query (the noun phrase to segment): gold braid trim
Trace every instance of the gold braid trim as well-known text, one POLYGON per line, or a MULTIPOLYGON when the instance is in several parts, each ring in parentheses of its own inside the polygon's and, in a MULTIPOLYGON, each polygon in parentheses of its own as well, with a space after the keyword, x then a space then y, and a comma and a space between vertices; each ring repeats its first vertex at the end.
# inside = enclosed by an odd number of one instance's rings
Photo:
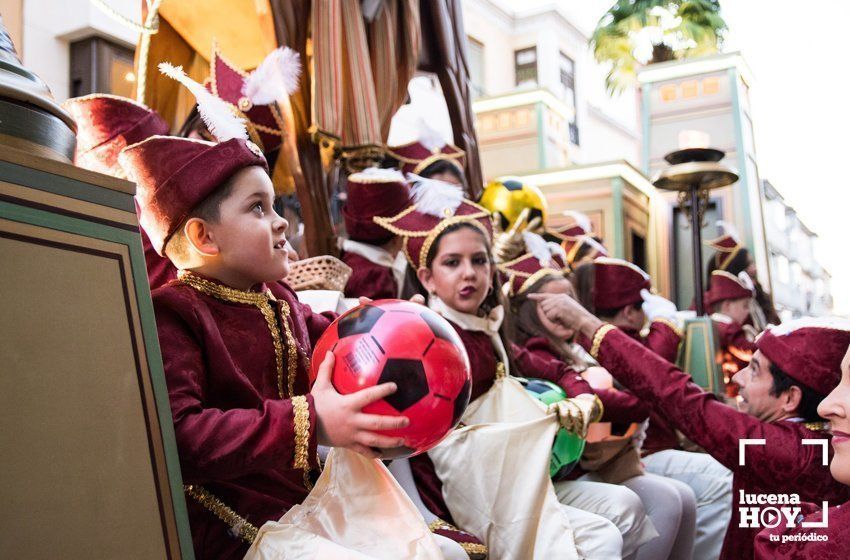
POLYGON ((193 498, 222 521, 231 527, 231 531, 245 541, 250 544, 254 542, 258 533, 258 528, 239 515, 235 512, 218 498, 199 485, 184 485, 184 490, 186 494, 193 498))
POLYGON ((829 422, 810 422, 804 424, 804 427, 812 431, 824 431, 829 430, 830 426, 829 422))
MULTIPOLYGON (((282 312, 281 322, 283 327, 287 345, 287 383, 288 395, 293 396, 295 393, 294 387, 295 377, 297 373, 298 355, 298 347, 289 324, 288 318, 290 317, 291 311, 288 303, 284 301, 280 301, 282 312)), ((278 390, 282 390, 281 386, 278 390)))
POLYGON ((598 354, 600 350, 600 347, 606 335, 617 328, 613 325, 606 323, 599 327, 594 335, 590 353, 595 360, 598 360, 598 354))
MULTIPOLYGON (((454 541, 471 557, 474 555, 487 555, 488 551, 486 545, 479 543, 454 541)), ((462 533, 466 532, 439 518, 437 518, 429 524, 428 529, 433 533, 439 530, 445 530, 462 533)))
MULTIPOLYGON (((177 279, 200 292, 220 300, 229 302, 253 305, 258 308, 266 320, 272 339, 275 355, 278 393, 280 398, 285 398, 283 382, 283 346, 275 312, 270 302, 274 299, 270 292, 251 292, 234 289, 199 277, 186 270, 180 270, 177 279)), ((286 331, 290 357, 288 361, 288 383, 289 395, 292 395, 292 390, 297 363, 291 356, 297 351, 294 345, 294 340, 289 329, 288 322, 284 318, 282 322, 286 331)), ((284 313, 288 315, 290 309, 286 303, 282 301, 284 313)))
POLYGON ((664 317, 658 317, 651 322, 656 323, 660 323, 665 325, 671 329, 679 338, 683 338, 683 333, 676 323, 674 321, 664 317))
POLYGON ((292 398, 294 413, 295 437, 294 468, 299 469, 309 469, 308 455, 309 443, 309 433, 310 425, 308 404, 305 396, 298 396, 292 398))

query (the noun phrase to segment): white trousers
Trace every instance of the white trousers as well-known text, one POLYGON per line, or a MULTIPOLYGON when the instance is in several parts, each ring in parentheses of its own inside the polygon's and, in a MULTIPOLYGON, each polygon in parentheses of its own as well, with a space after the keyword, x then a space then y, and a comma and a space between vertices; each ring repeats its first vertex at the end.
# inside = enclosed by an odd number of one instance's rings
POLYGON ((560 503, 579 512, 570 512, 570 520, 573 525, 576 543, 581 553, 588 559, 610 558, 611 542, 602 542, 601 539, 614 539, 610 527, 606 530, 600 520, 615 528, 622 546, 613 558, 628 557, 641 545, 657 537, 658 533, 647 515, 641 499, 631 490, 623 486, 583 480, 557 482, 553 484, 560 503), (582 530, 583 523, 586 527, 582 530))
POLYGON ((650 455, 641 459, 647 472, 674 479, 684 483, 691 487, 695 495, 697 508, 696 523, 696 533, 693 556, 693 560, 716 560, 719 556, 728 523, 731 517, 732 499, 732 472, 708 454, 689 452, 678 450, 664 450, 650 455))

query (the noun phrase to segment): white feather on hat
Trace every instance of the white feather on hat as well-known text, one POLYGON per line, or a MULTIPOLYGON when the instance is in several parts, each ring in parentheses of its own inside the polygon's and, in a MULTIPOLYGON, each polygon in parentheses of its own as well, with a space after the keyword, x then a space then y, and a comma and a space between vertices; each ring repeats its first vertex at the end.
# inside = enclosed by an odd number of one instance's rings
POLYGON ((253 105, 268 105, 273 103, 284 95, 290 95, 295 92, 298 87, 301 70, 300 58, 297 52, 287 47, 279 47, 268 54, 252 73, 247 77, 243 85, 242 94, 248 98, 253 105))
POLYGON ((527 231, 523 231, 522 236, 527 252, 536 258, 539 262, 541 266, 546 266, 551 262, 552 252, 548 244, 543 237, 535 233, 527 231))
POLYGON ((188 77, 181 66, 176 67, 169 63, 163 61, 158 67, 161 73, 181 83, 193 94, 197 101, 199 114, 210 133, 220 142, 236 138, 248 140, 248 134, 245 121, 233 113, 228 104, 223 100, 209 92, 204 86, 188 77))
POLYGON ((435 153, 440 151, 447 143, 439 131, 430 126, 425 120, 420 117, 419 121, 419 132, 418 141, 428 150, 435 153))
POLYGON ((384 168, 370 167, 356 173, 349 175, 348 180, 350 181, 369 180, 376 180, 386 182, 393 182, 406 183, 405 177, 399 170, 391 168, 384 168))
POLYGON ((421 177, 408 172, 407 178, 411 185, 412 200, 417 211, 440 218, 445 218, 447 213, 452 216, 464 200, 464 193, 459 186, 439 180, 421 177))

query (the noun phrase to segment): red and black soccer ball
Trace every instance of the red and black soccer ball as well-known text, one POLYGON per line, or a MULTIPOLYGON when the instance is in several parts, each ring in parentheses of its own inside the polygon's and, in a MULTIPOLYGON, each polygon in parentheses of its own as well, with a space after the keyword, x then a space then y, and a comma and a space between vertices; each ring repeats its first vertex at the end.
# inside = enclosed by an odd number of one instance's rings
POLYGON ((353 308, 336 319, 319 339, 313 353, 310 377, 313 382, 328 351, 332 351, 336 358, 331 382, 339 393, 348 394, 386 382, 396 382, 397 392, 363 408, 364 413, 407 417, 411 421, 406 428, 379 432, 387 435, 404 438, 404 445, 398 448, 382 450, 383 459, 409 457, 426 451, 435 445, 457 425, 469 402, 471 390, 471 377, 469 360, 462 342, 450 324, 435 312, 421 305, 401 300, 379 300, 353 308))

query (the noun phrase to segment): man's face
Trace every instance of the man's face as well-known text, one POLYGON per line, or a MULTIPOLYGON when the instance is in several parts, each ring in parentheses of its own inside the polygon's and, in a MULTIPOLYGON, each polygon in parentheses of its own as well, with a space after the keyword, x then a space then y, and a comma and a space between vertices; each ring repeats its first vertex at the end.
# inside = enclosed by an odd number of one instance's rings
POLYGON ((770 361, 758 349, 754 354, 749 365, 734 375, 732 380, 740 387, 738 406, 739 410, 767 422, 777 420, 783 417, 785 412, 783 408, 785 397, 771 395, 771 389, 773 385, 773 376, 770 371, 770 361))
POLYGON ((246 288, 261 282, 271 282, 283 279, 289 273, 289 259, 285 233, 288 223, 273 210, 273 188, 268 176, 261 167, 253 166, 237 171, 230 195, 221 202, 219 220, 211 226, 219 252, 215 267, 224 271, 235 287, 246 288))

